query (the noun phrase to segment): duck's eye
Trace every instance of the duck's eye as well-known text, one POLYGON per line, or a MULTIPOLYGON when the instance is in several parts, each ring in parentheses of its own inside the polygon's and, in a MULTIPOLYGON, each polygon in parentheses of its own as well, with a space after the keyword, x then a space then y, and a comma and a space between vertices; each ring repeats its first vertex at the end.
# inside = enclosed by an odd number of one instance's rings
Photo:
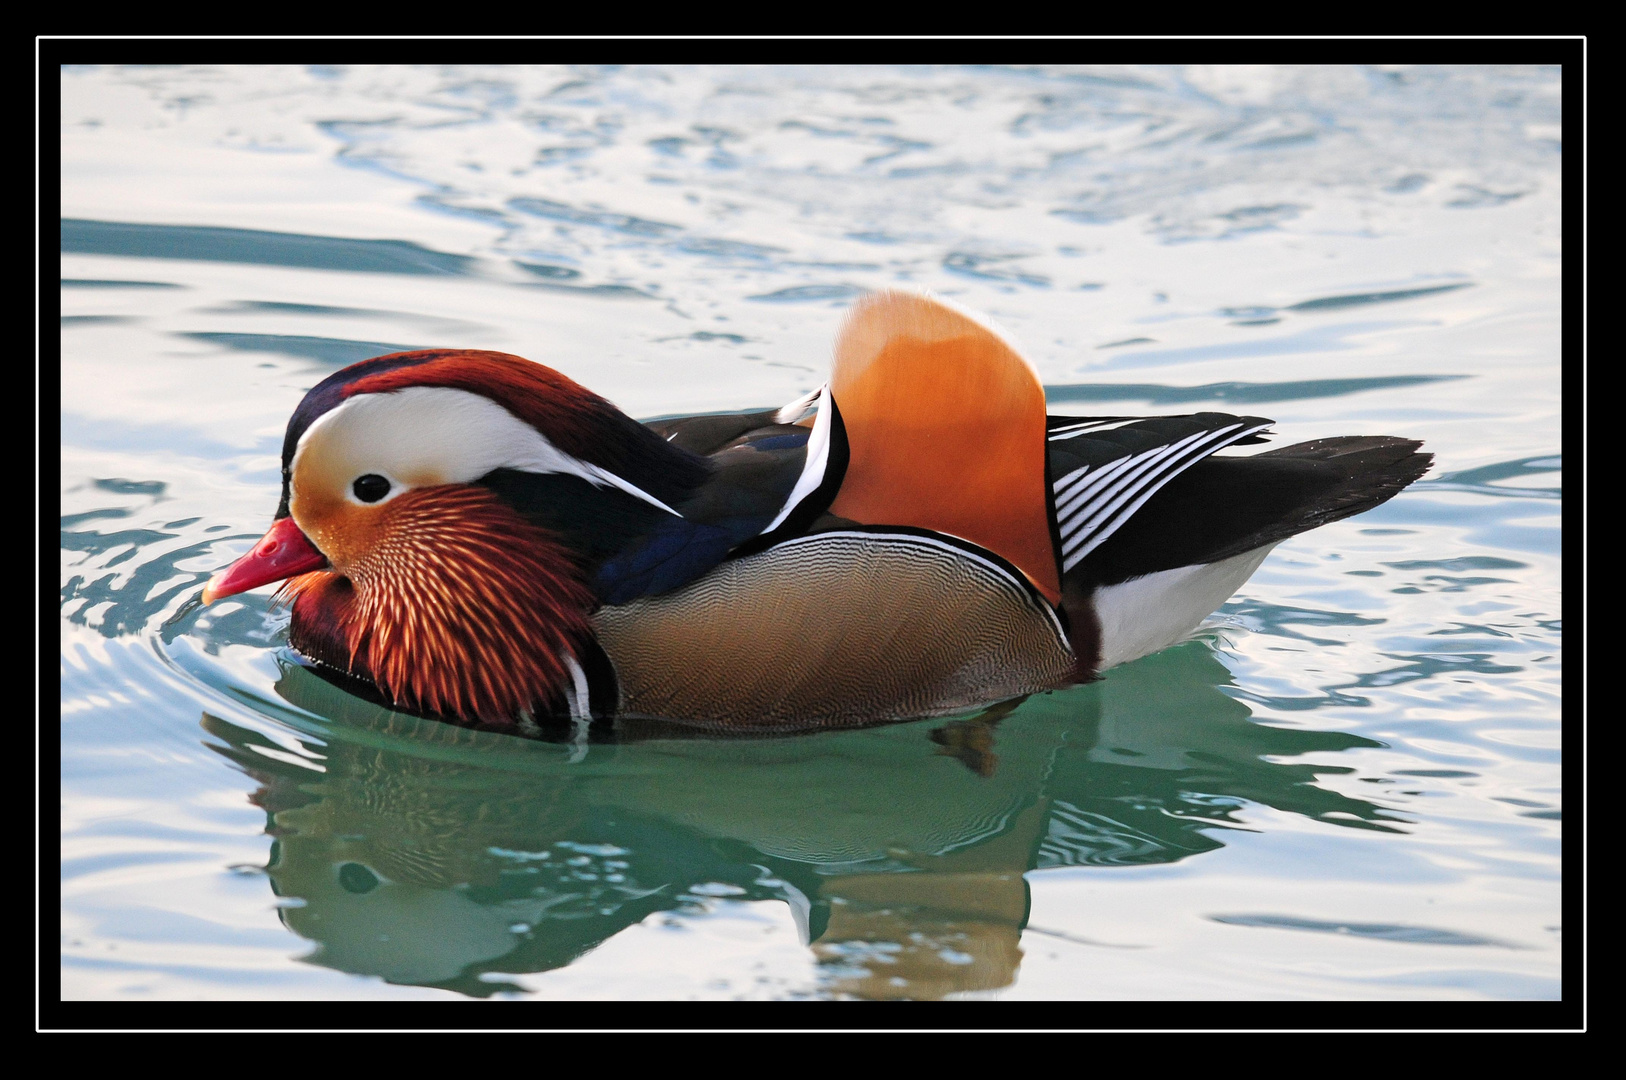
POLYGON ((374 503, 384 498, 391 491, 391 484, 389 480, 377 474, 365 474, 354 481, 352 487, 355 497, 359 500, 366 503, 374 503))

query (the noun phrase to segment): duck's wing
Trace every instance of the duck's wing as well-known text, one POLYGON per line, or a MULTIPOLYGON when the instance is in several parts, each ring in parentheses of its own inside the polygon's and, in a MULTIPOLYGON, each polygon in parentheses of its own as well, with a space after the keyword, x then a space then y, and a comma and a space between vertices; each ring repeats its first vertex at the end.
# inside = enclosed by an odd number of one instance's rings
POLYGON ((1168 484, 1222 447, 1257 441, 1270 420, 1213 413, 1171 417, 1046 417, 1043 389, 1032 367, 996 331, 937 301, 913 294, 886 292, 867 297, 854 308, 838 339, 829 386, 781 409, 661 420, 647 425, 669 442, 710 459, 715 473, 688 501, 601 565, 598 584, 604 603, 617 604, 678 589, 721 562, 821 528, 862 526, 947 535, 993 554, 1053 604, 1060 602, 1062 575, 1081 566, 1168 484))
POLYGON ((680 511, 684 519, 657 522, 654 532, 605 564, 600 576, 606 603, 622 603, 640 595, 668 591, 691 580, 728 555, 747 554, 820 528, 860 526, 950 536, 993 554, 1053 604, 1060 600, 1060 567, 1046 474, 1044 391, 1032 367, 993 329, 937 300, 909 293, 881 292, 866 297, 854 306, 837 340, 831 380, 826 387, 779 410, 656 421, 648 426, 670 442, 710 458, 718 472, 680 511))
POLYGON ((675 509, 678 513, 657 518, 632 541, 598 566, 594 583, 603 604, 622 605, 642 596, 663 594, 688 584, 746 545, 764 546, 763 533, 780 524, 800 503, 809 502, 800 516, 810 518, 828 505, 828 495, 819 502, 793 497, 808 471, 810 439, 816 443, 814 428, 779 421, 794 414, 782 409, 739 414, 716 414, 653 421, 645 425, 679 447, 705 456, 712 468, 710 477, 675 509))
POLYGON ((937 300, 910 293, 878 292, 855 303, 836 342, 830 384, 781 410, 657 421, 649 427, 675 445, 710 457, 718 472, 679 512, 604 564, 599 574, 600 595, 610 604, 676 589, 726 557, 750 553, 803 534, 828 510, 828 524, 892 527, 955 537, 999 557, 1054 605, 1060 600, 1060 572, 1047 488, 1044 392, 1033 368, 993 329, 937 300), (817 408, 811 424, 800 413, 817 408))
MULTIPOLYGON (((1048 420, 1049 472, 1059 538, 1062 571, 1065 576, 1086 564, 1095 552, 1146 511, 1147 504, 1173 481, 1220 449, 1240 443, 1257 442, 1272 422, 1266 418, 1215 413, 1143 418, 1103 417, 1053 417, 1048 420)), ((1178 518, 1165 524, 1167 530, 1178 535, 1186 523, 1178 518)))
MULTIPOLYGON (((1421 477, 1431 465, 1433 455, 1419 451, 1419 441, 1387 436, 1353 436, 1316 440, 1247 456, 1206 456, 1190 461, 1131 502, 1139 505, 1131 513, 1099 514, 1106 501, 1092 492, 1082 500, 1097 508, 1101 523, 1087 535, 1088 523, 1080 526, 1067 576, 1069 583, 1108 586, 1162 571, 1219 562, 1268 547, 1297 534, 1378 506, 1421 477)), ((1165 426, 1171 436, 1194 428, 1218 433, 1238 422, 1245 431, 1259 421, 1254 418, 1201 414, 1138 422, 1165 426)), ((1053 444, 1053 476, 1059 492, 1071 473, 1061 471, 1077 451, 1102 454, 1083 441, 1053 444)), ((1068 503, 1068 521, 1080 522, 1079 503, 1068 503)), ((1081 476, 1103 475, 1110 462, 1104 462, 1081 476)), ((1081 490, 1078 479, 1067 488, 1076 495, 1081 490)))
POLYGON ((784 410, 766 409, 664 418, 644 422, 645 427, 677 447, 704 456, 710 456, 740 439, 768 429, 782 426, 776 418, 784 410))

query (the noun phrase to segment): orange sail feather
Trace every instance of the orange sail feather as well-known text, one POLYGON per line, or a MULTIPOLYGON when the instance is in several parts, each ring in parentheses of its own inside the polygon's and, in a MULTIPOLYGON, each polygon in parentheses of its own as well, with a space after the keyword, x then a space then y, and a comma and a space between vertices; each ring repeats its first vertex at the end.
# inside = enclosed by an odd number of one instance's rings
POLYGON ((1060 600, 1060 577, 1047 504, 1045 397, 1037 375, 1025 359, 989 328, 935 300, 909 293, 881 292, 859 301, 837 341, 830 391, 846 428, 850 454, 847 472, 831 513, 861 523, 911 526, 953 535, 992 551, 1019 568, 1053 604, 1060 600))

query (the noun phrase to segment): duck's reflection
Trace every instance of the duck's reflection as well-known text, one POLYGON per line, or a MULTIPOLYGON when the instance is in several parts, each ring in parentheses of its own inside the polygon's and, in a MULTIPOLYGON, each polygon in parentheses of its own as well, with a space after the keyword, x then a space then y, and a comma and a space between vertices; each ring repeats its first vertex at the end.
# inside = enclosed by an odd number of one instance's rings
POLYGON ((1375 744, 1344 734, 1268 727, 1252 722, 1247 706, 1218 690, 1230 677, 1205 644, 1192 643, 1115 671, 1102 683, 1034 698, 971 718, 757 741, 662 738, 575 747, 531 742, 392 713, 340 690, 291 664, 276 688, 287 701, 328 721, 318 737, 304 736, 308 759, 251 730, 205 715, 213 746, 254 777, 275 843, 267 870, 288 927, 318 944, 308 960, 340 970, 483 996, 514 985, 499 975, 558 969, 654 912, 693 909, 717 896, 786 902, 819 962, 825 992, 871 998, 931 998, 1010 985, 1018 968, 1029 899, 1025 872, 1060 865, 1126 865, 1168 862, 1220 846, 1222 832, 1244 800, 1368 828, 1388 828, 1381 809, 1313 785, 1315 774, 1347 770, 1272 760, 1375 744))

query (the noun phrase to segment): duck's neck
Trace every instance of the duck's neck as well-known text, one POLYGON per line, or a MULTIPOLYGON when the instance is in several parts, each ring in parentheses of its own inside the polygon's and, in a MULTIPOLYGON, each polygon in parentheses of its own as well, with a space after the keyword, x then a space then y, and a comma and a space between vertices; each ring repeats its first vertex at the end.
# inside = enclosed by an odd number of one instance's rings
POLYGON ((493 492, 529 523, 551 534, 569 548, 589 576, 598 565, 673 517, 671 510, 680 507, 711 477, 714 468, 710 460, 673 445, 604 401, 605 414, 595 417, 598 433, 589 454, 580 458, 626 482, 625 488, 566 472, 534 472, 502 467, 480 478, 478 484, 493 492))
POLYGON ((535 473, 506 468, 493 471, 480 479, 479 484, 496 495, 529 524, 548 533, 569 550, 577 563, 590 575, 600 563, 671 515, 649 502, 614 487, 598 486, 581 477, 559 473, 535 473))

